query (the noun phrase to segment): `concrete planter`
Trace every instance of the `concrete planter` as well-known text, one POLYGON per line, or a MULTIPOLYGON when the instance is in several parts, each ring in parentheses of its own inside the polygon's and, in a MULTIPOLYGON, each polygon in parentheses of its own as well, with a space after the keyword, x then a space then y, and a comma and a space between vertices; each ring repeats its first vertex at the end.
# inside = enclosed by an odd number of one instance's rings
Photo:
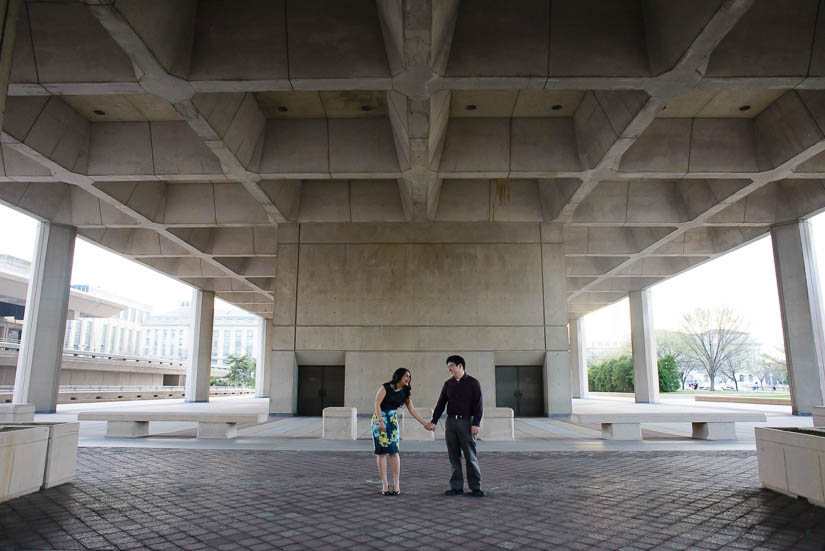
POLYGON ((825 427, 825 407, 813 407, 812 411, 813 423, 815 427, 825 427))
POLYGON ((44 474, 42 484, 43 489, 50 488, 71 481, 76 473, 78 441, 79 422, 38 422, 24 425, 12 425, 16 426, 43 427, 49 428, 48 446, 44 474))
POLYGON ((495 441, 514 440, 514 411, 510 408, 504 408, 496 407, 494 408, 485 408, 480 426, 479 436, 482 440, 491 441, 495 441))
POLYGON ((825 428, 767 428, 757 427, 755 431, 759 477, 761 483, 767 488, 792 497, 804 497, 811 503, 825 508, 825 428))
POLYGON ((357 437, 357 412, 356 408, 339 407, 328 407, 323 410, 322 417, 322 439, 345 440, 355 440, 357 437))
POLYGON ((37 426, 0 426, 0 502, 40 490, 43 481, 47 454, 49 434, 49 428, 37 426))

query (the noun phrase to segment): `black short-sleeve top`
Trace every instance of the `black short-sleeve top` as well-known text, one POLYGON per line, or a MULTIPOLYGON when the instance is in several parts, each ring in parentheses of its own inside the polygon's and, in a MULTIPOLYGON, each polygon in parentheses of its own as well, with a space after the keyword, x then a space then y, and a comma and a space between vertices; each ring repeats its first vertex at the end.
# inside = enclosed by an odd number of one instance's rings
POLYGON ((386 394, 380 406, 382 411, 388 411, 397 409, 404 404, 410 395, 410 391, 409 387, 404 387, 397 391, 393 388, 392 383, 388 382, 383 384, 386 394))

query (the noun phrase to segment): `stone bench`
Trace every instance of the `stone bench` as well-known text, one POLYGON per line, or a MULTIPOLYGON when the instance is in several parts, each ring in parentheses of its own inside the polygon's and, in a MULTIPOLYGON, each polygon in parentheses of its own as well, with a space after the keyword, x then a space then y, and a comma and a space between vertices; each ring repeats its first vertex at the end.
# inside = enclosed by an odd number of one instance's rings
POLYGON ((813 421, 813 425, 816 427, 825 427, 825 407, 813 407, 812 413, 813 421))
POLYGON ((511 408, 495 407, 489 407, 484 409, 479 432, 479 436, 482 440, 493 441, 514 440, 514 412, 511 408))
POLYGON ((640 423, 673 423, 688 422, 692 424, 692 438, 707 440, 736 440, 735 422, 766 422, 766 417, 763 413, 737 412, 698 412, 648 412, 626 413, 588 413, 571 415, 571 422, 583 424, 601 424, 602 439, 617 440, 642 440, 640 423))
POLYGON ((233 438, 237 436, 237 424, 242 423, 252 424, 265 422, 268 418, 268 414, 212 412, 80 412, 78 416, 78 421, 107 421, 106 437, 131 438, 149 436, 149 423, 153 421, 158 422, 196 422, 198 426, 197 438, 233 438))
POLYGON ((322 416, 322 439, 343 440, 357 440, 357 409, 348 407, 328 407, 323 409, 322 416))

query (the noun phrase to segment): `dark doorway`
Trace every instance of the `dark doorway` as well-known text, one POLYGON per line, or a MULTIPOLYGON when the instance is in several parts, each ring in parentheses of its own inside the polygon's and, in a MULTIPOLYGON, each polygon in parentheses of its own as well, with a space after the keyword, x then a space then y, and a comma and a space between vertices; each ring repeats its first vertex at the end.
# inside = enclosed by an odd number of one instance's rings
POLYGON ((507 407, 513 409, 515 417, 538 417, 544 415, 544 401, 543 366, 509 366, 507 367, 496 367, 495 371, 496 389, 496 407, 507 407))
POLYGON ((321 416, 324 408, 329 407, 344 407, 344 376, 345 370, 344 366, 299 366, 298 389, 298 416, 321 416))

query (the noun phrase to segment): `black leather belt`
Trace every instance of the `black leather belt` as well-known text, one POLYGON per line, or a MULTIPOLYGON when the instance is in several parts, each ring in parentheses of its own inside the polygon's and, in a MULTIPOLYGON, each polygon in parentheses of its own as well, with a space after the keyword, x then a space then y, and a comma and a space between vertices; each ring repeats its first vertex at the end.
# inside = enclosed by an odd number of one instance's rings
POLYGON ((456 419, 457 420, 468 419, 469 417, 470 416, 462 415, 448 414, 447 416, 450 418, 456 419))

